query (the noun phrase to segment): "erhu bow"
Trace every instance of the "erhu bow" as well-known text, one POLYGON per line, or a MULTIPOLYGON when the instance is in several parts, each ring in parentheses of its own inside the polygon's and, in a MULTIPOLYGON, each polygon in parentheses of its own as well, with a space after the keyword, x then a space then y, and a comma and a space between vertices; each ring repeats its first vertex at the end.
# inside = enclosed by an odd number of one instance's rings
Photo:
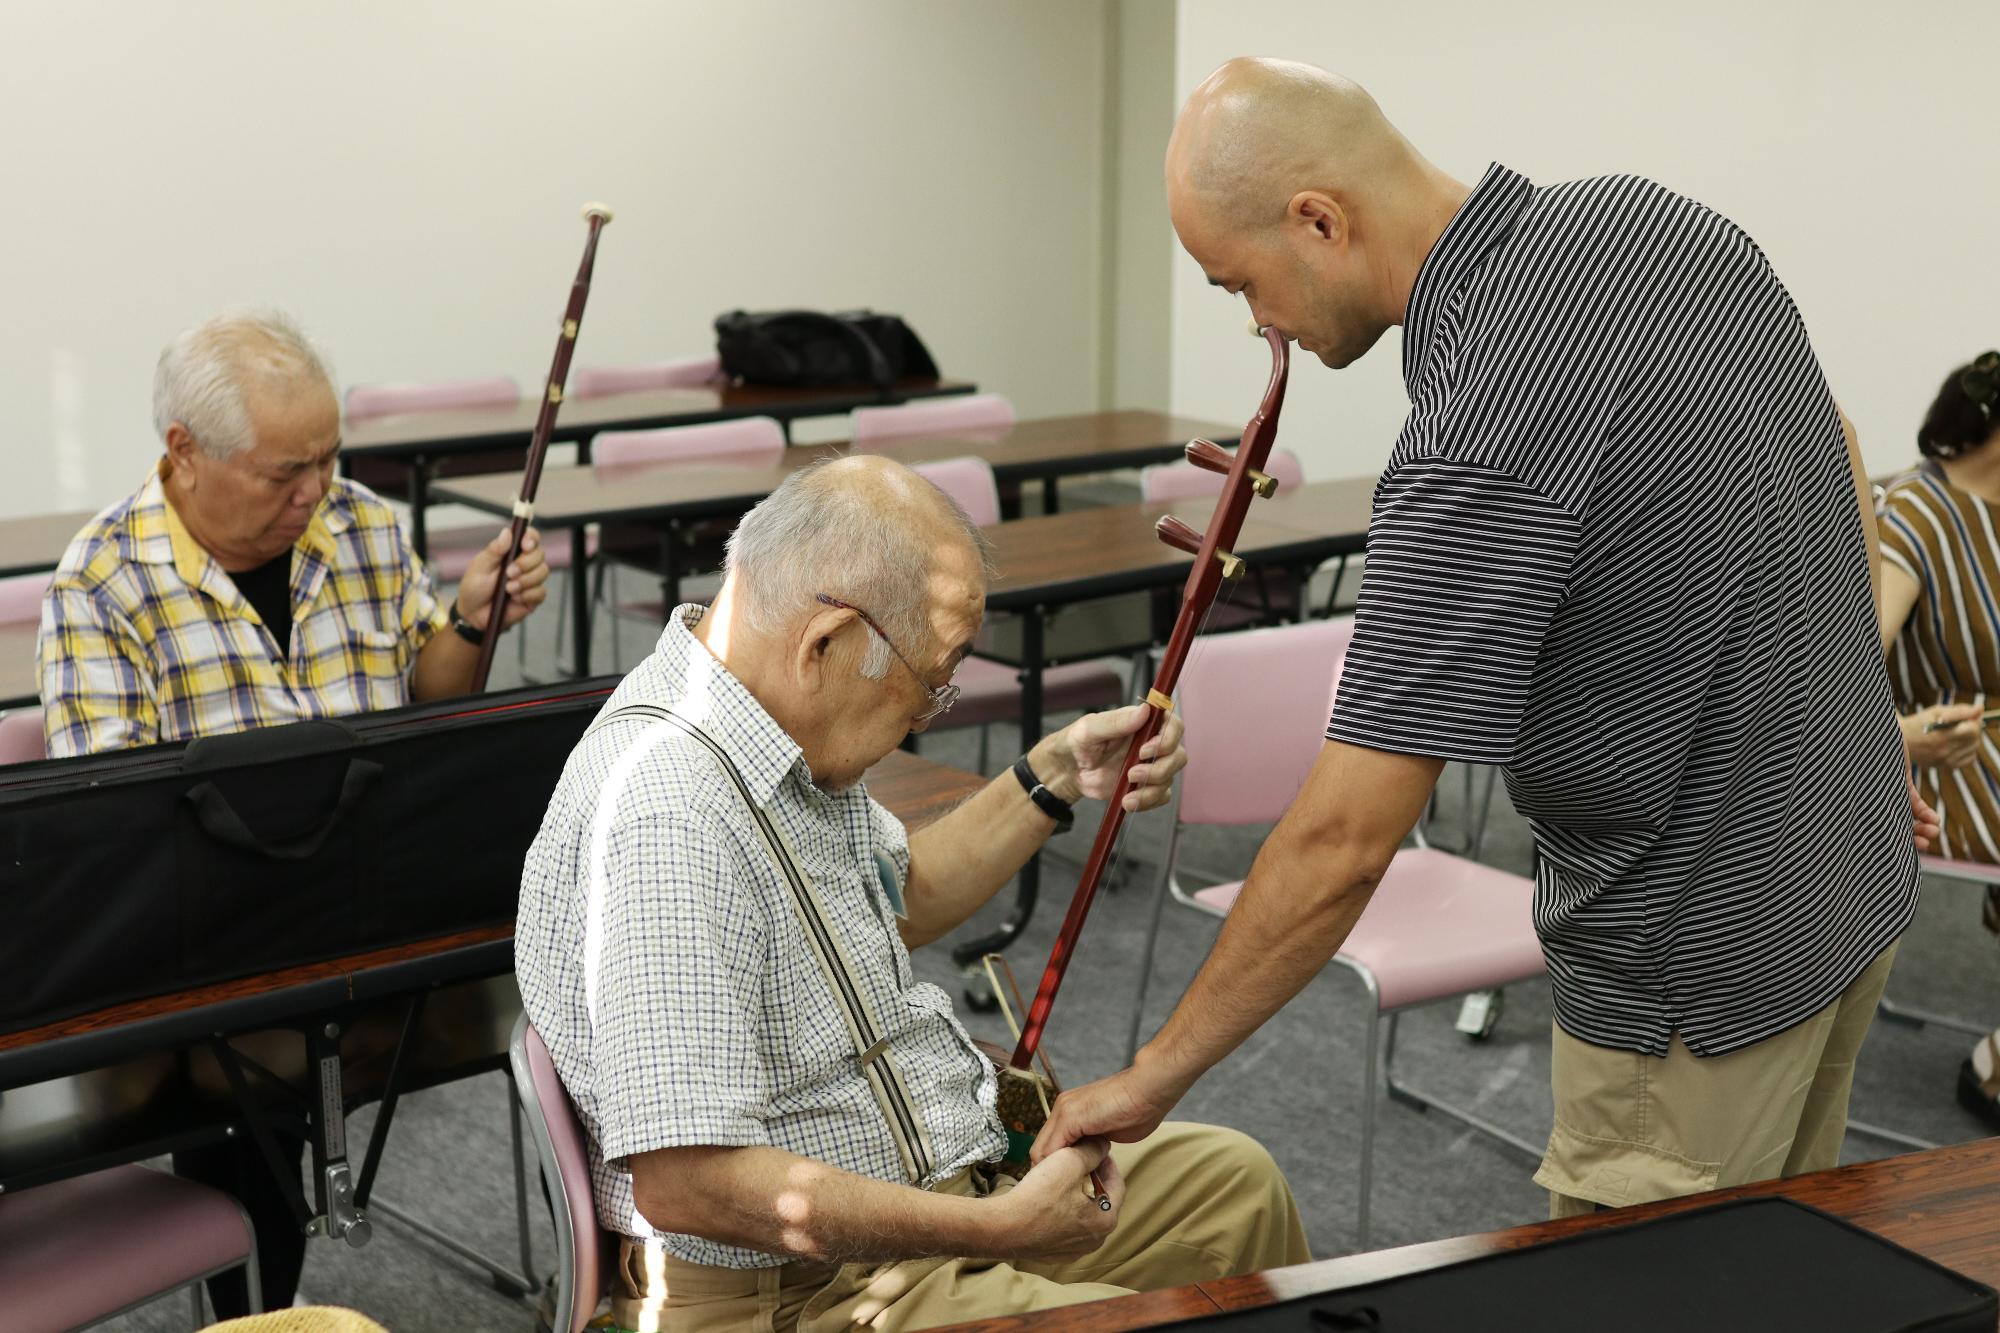
POLYGON ((600 203, 589 203, 581 210, 589 228, 582 259, 571 289, 550 373, 527 455, 521 486, 514 502, 509 546, 500 568, 471 685, 472 694, 484 691, 509 603, 506 572, 518 557, 530 522, 557 410, 563 400, 566 380, 591 282, 596 248, 602 227, 613 219, 612 209, 600 203))
POLYGON ((1273 445, 1288 378, 1289 342, 1273 328, 1256 329, 1271 347, 1272 369, 1265 393, 1234 454, 1203 438, 1186 446, 1187 461, 1206 470, 1227 474, 1208 527, 1200 532, 1172 514, 1161 517, 1155 526, 1161 541, 1197 557, 1184 588, 1181 606, 1147 699, 1151 713, 1131 742, 1103 820, 1008 1066, 1001 1070, 1000 1115, 1010 1134, 1009 1161, 1023 1161, 1044 1116, 1044 1092, 1031 1069, 1055 1000, 1101 880, 1108 869, 1126 816, 1122 803, 1130 787, 1129 774, 1173 707, 1172 695, 1193 642, 1224 582, 1240 578, 1245 563, 1232 552, 1253 496, 1267 498, 1275 492, 1276 480, 1262 472, 1273 445))

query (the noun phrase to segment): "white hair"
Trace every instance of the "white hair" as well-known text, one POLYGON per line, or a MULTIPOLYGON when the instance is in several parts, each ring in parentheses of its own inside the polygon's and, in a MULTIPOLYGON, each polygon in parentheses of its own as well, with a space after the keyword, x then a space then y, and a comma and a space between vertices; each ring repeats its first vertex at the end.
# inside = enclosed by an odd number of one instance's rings
MULTIPOLYGON (((747 618, 759 630, 771 634, 815 610, 816 597, 822 593, 867 610, 905 655, 921 654, 936 635, 930 617, 930 574, 935 546, 928 524, 911 520, 919 506, 949 515, 985 568, 986 541, 958 504, 924 477, 905 472, 911 483, 927 491, 913 494, 901 513, 884 511, 879 493, 827 472, 831 459, 797 471, 740 520, 727 542, 725 571, 738 581, 747 618)), ((869 634, 870 645, 859 670, 866 678, 881 679, 895 660, 881 634, 869 634)))
POLYGON ((153 389, 153 422, 164 443, 169 426, 179 422, 207 454, 227 458, 254 444, 243 392, 244 381, 252 375, 287 380, 310 379, 332 385, 331 369, 300 326, 289 316, 277 311, 234 311, 221 314, 180 333, 163 349, 156 367, 153 389))

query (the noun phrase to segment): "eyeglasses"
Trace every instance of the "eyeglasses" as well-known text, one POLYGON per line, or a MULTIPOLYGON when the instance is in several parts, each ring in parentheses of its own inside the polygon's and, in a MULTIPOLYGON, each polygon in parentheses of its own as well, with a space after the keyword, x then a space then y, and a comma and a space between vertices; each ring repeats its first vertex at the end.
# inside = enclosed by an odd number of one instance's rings
POLYGON ((923 674, 897 647, 889 636, 866 610, 822 593, 815 596, 818 602, 835 608, 853 611, 867 627, 877 635, 924 689, 929 699, 929 707, 915 718, 916 722, 925 722, 942 714, 953 706, 960 694, 960 687, 950 683, 934 687, 925 683, 923 674))

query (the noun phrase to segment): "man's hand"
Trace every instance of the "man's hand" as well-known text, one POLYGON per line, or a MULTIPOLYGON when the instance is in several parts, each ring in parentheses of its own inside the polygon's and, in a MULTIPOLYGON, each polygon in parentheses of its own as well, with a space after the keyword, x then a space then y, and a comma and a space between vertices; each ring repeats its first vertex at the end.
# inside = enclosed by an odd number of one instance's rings
POLYGON ((1186 1091, 1146 1067, 1143 1051, 1140 1063, 1117 1074, 1061 1093, 1051 1108, 1051 1113, 1031 1150, 1031 1160, 1039 1164, 1076 1145, 1097 1141, 1133 1142, 1144 1138, 1155 1130, 1186 1091))
POLYGON ((989 1204, 1006 1214, 994 1233, 995 1251, 990 1257, 1008 1260, 1074 1260, 1096 1251, 1115 1227, 1126 1188, 1103 1138, 1085 1139, 1059 1151, 1037 1155, 1037 1162, 1015 1187, 989 1204), (1089 1176, 1095 1170, 1112 1205, 1107 1211, 1098 1204, 1089 1176))
MULTIPOLYGON (((1029 761, 1048 789, 1062 800, 1074 802, 1080 796, 1109 800, 1121 775, 1119 771, 1133 736, 1143 727, 1153 710, 1149 704, 1136 705, 1087 715, 1035 745, 1029 761)), ((1169 712, 1158 734, 1140 751, 1141 762, 1129 771, 1131 786, 1122 805, 1130 813, 1164 805, 1170 797, 1172 780, 1187 763, 1187 754, 1181 743, 1184 727, 1178 716, 1169 712)))
POLYGON ((1906 780, 1913 821, 1913 839, 1920 852, 1930 852, 1941 832, 1941 822, 1938 815, 1921 797, 1916 787, 1913 776, 1906 769, 1906 780))
POLYGON ((1976 761, 1983 739, 1982 704, 1976 703, 1943 705, 1926 708, 1899 719, 1909 762, 1917 765, 1950 768, 1967 767, 1976 761), (1945 725, 1936 730, 1930 730, 1941 723, 1945 725))
MULTIPOLYGON (((539 533, 531 526, 525 533, 521 553, 507 571, 508 604, 503 630, 520 622, 545 600, 548 569, 539 533)), ((476 628, 485 629, 497 586, 499 566, 506 556, 510 537, 509 530, 504 530, 475 556, 460 583, 457 604, 463 617, 476 628)))

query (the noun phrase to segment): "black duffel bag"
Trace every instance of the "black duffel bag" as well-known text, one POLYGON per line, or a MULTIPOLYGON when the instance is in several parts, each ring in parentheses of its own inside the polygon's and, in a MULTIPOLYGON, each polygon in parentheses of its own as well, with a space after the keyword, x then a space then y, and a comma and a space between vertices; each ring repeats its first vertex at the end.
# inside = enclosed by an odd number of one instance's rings
POLYGON ((718 353, 725 374, 742 383, 786 387, 865 385, 882 392, 903 378, 937 378, 937 367, 922 340, 897 316, 862 310, 828 313, 800 310, 751 313, 739 310, 722 314, 715 319, 718 353))

